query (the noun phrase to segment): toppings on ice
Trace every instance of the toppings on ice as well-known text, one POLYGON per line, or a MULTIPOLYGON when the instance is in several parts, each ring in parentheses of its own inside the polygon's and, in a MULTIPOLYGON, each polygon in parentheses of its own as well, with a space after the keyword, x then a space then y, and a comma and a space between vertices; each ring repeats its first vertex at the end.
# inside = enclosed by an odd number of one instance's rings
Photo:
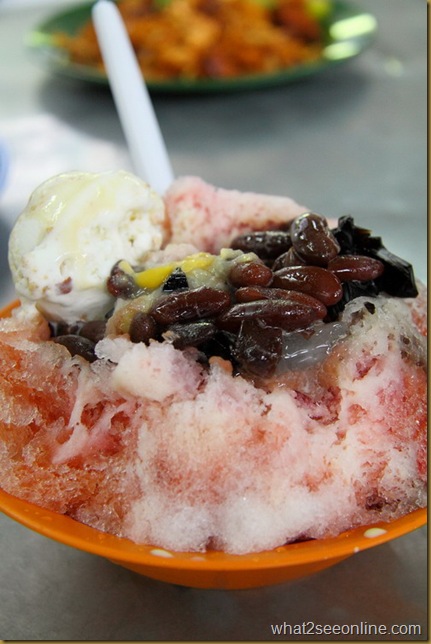
POLYGON ((235 370, 249 377, 270 377, 281 370, 302 363, 295 358, 298 350, 311 361, 312 346, 322 358, 344 333, 337 323, 348 301, 361 296, 375 297, 381 292, 412 297, 417 292, 411 267, 387 251, 379 239, 355 225, 351 217, 343 217, 333 229, 326 218, 310 211, 297 215, 298 204, 282 198, 266 197, 268 229, 244 231, 245 217, 251 207, 262 210, 265 196, 215 189, 193 178, 179 181, 195 188, 187 196, 173 185, 164 202, 144 182, 125 172, 101 174, 75 173, 55 177, 36 190, 16 224, 10 239, 10 263, 18 294, 33 301, 50 322, 54 341, 91 362, 96 359, 95 346, 104 335, 128 334, 132 342, 171 341, 176 348, 198 347, 208 361, 214 355, 229 359, 235 370), (209 227, 209 207, 212 215, 224 214, 215 220, 221 231, 235 221, 237 235, 230 239, 230 247, 212 253, 213 242, 206 241, 205 250, 189 253, 187 245, 178 245, 180 257, 165 257, 163 244, 169 221, 171 237, 184 235, 178 227, 185 216, 195 218, 198 238, 209 227), (282 206, 287 211, 282 219, 282 206))
MULTIPOLYGON (((376 297, 389 284, 392 294, 396 295, 396 286, 386 279, 385 268, 396 272, 403 261, 387 253, 380 240, 371 237, 369 232, 356 227, 353 220, 341 219, 337 227, 331 230, 326 219, 316 213, 305 213, 286 223, 281 228, 241 234, 232 241, 233 248, 223 248, 217 256, 207 252, 194 253, 179 260, 153 265, 151 254, 147 256, 148 266, 133 267, 123 259, 115 264, 108 279, 108 290, 118 301, 105 328, 107 335, 127 334, 133 343, 170 342, 178 349, 199 348, 203 363, 216 356, 229 360, 235 372, 249 378, 268 379, 289 369, 296 369, 323 361, 329 353, 348 334, 348 324, 339 321, 347 302, 362 296, 376 297), (347 224, 352 238, 356 236, 363 243, 347 246, 345 240, 337 241, 336 235, 341 235, 347 224), (363 251, 369 254, 352 254, 350 250, 363 251), (384 261, 379 260, 383 250, 384 261)), ((69 330, 64 340, 56 329, 56 341, 62 343, 72 352, 88 359, 88 344, 80 338, 74 343, 69 330)), ((413 272, 407 285, 407 264, 403 263, 405 276, 400 283, 401 293, 416 291, 413 272)), ((363 305, 371 313, 372 301, 363 305)), ((82 328, 76 334, 82 336, 82 328)))

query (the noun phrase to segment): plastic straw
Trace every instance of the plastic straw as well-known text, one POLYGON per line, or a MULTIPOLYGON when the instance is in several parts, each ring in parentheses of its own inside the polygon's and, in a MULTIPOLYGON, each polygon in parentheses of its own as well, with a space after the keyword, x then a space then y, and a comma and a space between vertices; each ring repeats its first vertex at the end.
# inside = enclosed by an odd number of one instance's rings
POLYGON ((145 82, 120 13, 116 5, 109 0, 98 0, 92 10, 93 21, 110 84, 111 89, 130 153, 135 173, 149 183, 158 193, 163 194, 173 180, 174 176, 164 141, 145 82))

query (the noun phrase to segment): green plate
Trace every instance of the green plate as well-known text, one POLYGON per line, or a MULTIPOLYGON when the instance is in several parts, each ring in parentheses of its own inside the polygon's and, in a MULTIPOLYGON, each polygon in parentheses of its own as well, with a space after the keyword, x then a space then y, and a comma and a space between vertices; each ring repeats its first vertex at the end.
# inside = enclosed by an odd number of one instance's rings
MULTIPOLYGON (((377 25, 375 17, 350 3, 339 0, 313 0, 324 32, 324 47, 321 56, 318 60, 271 73, 244 75, 227 79, 179 79, 146 83, 150 91, 161 93, 205 93, 256 89, 286 84, 317 73, 355 57, 370 45, 376 33, 377 25)), ((89 2, 57 13, 31 31, 26 38, 26 44, 52 71, 74 79, 108 85, 108 80, 105 74, 91 66, 73 63, 69 58, 67 51, 55 44, 54 33, 61 31, 73 35, 87 21, 91 18, 91 8, 94 2, 89 2)))

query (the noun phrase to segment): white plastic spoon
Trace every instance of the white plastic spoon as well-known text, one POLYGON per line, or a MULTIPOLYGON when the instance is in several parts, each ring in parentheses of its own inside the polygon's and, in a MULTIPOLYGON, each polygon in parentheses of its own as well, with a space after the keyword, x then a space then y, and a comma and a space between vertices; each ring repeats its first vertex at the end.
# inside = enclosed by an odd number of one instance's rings
POLYGON ((174 177, 167 151, 151 100, 125 26, 117 6, 109 0, 98 0, 92 10, 92 17, 98 40, 116 106, 128 146, 136 174, 146 181, 158 192, 162 195, 172 182, 174 177))

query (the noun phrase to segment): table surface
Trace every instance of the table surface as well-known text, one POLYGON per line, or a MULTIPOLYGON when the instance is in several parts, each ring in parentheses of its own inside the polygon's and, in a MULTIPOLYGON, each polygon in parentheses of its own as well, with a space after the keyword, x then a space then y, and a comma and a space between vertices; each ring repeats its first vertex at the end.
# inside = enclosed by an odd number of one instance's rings
MULTIPOLYGON (((358 222, 383 236, 387 247, 413 263, 418 277, 426 280, 427 151, 426 146, 426 2, 422 0, 356 0, 357 5, 375 14, 380 29, 373 45, 357 59, 317 76, 282 87, 238 93, 194 96, 153 96, 154 103, 176 175, 197 174, 217 186, 290 196, 328 217, 352 214, 358 222)), ((272 640, 271 623, 356 624, 419 625, 421 632, 403 639, 427 639, 427 544, 425 527, 386 545, 359 553, 328 570, 300 580, 268 588, 237 591, 211 591, 183 588, 148 579, 97 557, 67 547, 38 535, 0 514, 0 638, 46 640, 272 640)), ((26 32, 58 8, 72 3, 0 0, 0 139, 8 146, 10 165, 6 186, 0 197, 0 305, 14 297, 7 265, 7 241, 9 230, 33 189, 51 175, 74 169, 94 171, 132 167, 109 89, 56 77, 31 57, 23 45, 26 32)))

